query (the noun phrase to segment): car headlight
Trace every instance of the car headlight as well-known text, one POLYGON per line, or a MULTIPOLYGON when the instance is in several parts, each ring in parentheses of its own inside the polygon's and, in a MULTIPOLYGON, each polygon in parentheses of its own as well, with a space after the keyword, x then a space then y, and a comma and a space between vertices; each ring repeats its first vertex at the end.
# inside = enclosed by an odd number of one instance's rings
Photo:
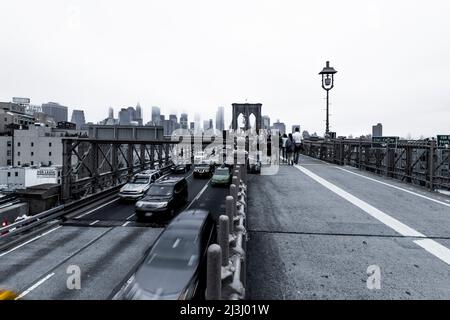
POLYGON ((139 200, 136 204, 136 207, 140 208, 144 206, 144 203, 140 201, 139 200))

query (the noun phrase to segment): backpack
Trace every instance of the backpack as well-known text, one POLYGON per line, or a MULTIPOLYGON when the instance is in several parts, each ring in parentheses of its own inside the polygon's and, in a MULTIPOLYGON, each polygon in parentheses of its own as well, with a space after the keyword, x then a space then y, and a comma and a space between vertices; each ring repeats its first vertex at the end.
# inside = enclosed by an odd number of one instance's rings
POLYGON ((289 139, 287 139, 286 144, 286 150, 289 152, 293 152, 295 148, 295 144, 289 139))

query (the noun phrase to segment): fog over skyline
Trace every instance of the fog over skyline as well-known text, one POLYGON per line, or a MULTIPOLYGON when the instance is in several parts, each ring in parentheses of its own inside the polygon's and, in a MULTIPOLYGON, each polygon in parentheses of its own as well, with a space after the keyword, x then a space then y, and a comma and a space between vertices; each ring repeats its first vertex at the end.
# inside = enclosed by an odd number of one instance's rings
POLYGON ((96 123, 107 117, 108 107, 114 107, 116 117, 120 108, 141 104, 145 123, 151 119, 151 106, 160 106, 162 114, 189 112, 189 122, 194 121, 194 113, 200 113, 203 120, 214 118, 218 106, 225 106, 225 127, 231 122, 231 103, 248 101, 263 103, 262 113, 285 123, 289 132, 292 124, 300 124, 303 129, 322 135, 325 129, 325 92, 321 87, 319 72, 328 60, 337 71, 334 89, 330 91, 330 129, 340 135, 358 135, 371 133, 371 126, 381 121, 384 134, 416 137, 450 133, 450 92, 448 88, 450 45, 450 2, 443 0, 413 1, 329 1, 319 0, 314 2, 249 0, 170 1, 54 0, 19 0, 0 2, 0 101, 10 101, 13 96, 29 97, 34 104, 56 101, 73 109, 85 109, 86 120, 96 123))

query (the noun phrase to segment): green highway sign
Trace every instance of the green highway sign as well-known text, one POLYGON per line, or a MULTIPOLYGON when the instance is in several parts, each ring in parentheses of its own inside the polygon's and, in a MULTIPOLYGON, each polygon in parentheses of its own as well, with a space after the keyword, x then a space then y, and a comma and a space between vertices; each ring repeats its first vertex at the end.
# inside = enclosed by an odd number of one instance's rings
POLYGON ((399 138, 400 137, 388 136, 383 136, 379 137, 372 137, 372 147, 379 148, 386 147, 395 148, 397 145, 399 138))
POLYGON ((437 140, 438 146, 450 147, 450 135, 437 135, 437 140))

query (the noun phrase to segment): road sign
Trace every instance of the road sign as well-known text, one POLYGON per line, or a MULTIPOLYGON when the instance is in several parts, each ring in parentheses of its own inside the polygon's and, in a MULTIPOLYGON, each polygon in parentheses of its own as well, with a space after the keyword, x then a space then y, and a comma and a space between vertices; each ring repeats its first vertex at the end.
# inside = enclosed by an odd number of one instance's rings
POLYGON ((437 140, 438 146, 449 147, 450 145, 450 135, 437 135, 437 140))
POLYGON ((372 137, 372 147, 377 148, 382 148, 387 147, 392 148, 396 148, 398 143, 399 137, 389 136, 382 136, 380 137, 372 137))

